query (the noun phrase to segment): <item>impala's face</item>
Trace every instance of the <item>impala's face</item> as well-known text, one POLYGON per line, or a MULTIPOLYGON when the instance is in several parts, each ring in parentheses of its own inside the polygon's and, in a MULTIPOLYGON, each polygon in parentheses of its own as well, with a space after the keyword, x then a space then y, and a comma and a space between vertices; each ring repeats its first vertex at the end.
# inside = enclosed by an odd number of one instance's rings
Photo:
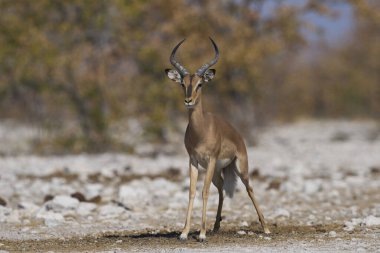
POLYGON ((184 102, 185 106, 189 109, 193 108, 199 101, 201 94, 202 83, 211 81, 215 74, 215 69, 210 69, 206 70, 202 77, 195 74, 188 74, 183 77, 175 70, 167 69, 166 72, 168 76, 171 80, 176 82, 180 84, 184 92, 185 97, 184 102))

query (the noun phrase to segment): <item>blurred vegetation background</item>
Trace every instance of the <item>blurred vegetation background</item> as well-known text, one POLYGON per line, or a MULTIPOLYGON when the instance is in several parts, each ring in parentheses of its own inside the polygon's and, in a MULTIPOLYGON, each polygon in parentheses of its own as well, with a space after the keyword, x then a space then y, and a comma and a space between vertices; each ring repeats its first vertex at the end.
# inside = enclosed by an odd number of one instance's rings
POLYGON ((173 47, 183 38, 188 38, 177 54, 177 58, 187 69, 194 71, 201 65, 213 57, 213 51, 207 36, 213 37, 220 48, 221 57, 216 67, 216 79, 204 89, 205 103, 208 110, 223 114, 248 136, 252 127, 266 124, 273 121, 287 121, 302 118, 380 118, 380 3, 375 0, 308 0, 300 1, 246 0, 224 0, 220 1, 202 0, 99 0, 95 1, 79 0, 53 1, 49 0, 27 1, 0 0, 0 120, 8 119, 45 129, 49 134, 36 143, 36 149, 45 152, 59 152, 66 149, 71 152, 117 150, 133 151, 133 146, 116 133, 129 132, 133 135, 139 134, 148 141, 164 142, 169 140, 169 133, 175 131, 183 132, 187 116, 183 103, 183 95, 180 89, 165 76, 164 69, 170 66, 168 58, 173 47), (350 7, 353 22, 347 33, 334 43, 328 43, 320 29, 308 19, 309 15, 325 16, 334 19, 341 4, 350 7), (265 6, 270 1, 273 7, 270 13, 265 13, 265 6), (312 42, 306 38, 311 34, 316 38, 312 42))

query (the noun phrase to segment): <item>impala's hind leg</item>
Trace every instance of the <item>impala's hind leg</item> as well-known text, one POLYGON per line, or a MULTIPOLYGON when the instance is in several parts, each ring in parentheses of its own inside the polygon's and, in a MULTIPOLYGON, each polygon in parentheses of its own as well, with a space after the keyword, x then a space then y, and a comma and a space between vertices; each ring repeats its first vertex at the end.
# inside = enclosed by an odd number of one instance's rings
POLYGON ((249 183, 248 166, 248 161, 246 153, 245 154, 238 156, 238 158, 236 162, 236 171, 241 180, 245 186, 248 194, 255 208, 259 218, 260 222, 265 233, 269 235, 270 231, 265 222, 264 217, 254 196, 253 188, 251 187, 249 183))
POLYGON ((220 173, 215 172, 212 180, 213 184, 217 187, 219 195, 219 200, 217 212, 216 219, 213 230, 213 232, 217 232, 219 230, 220 226, 220 221, 222 220, 221 215, 224 197, 223 194, 223 187, 224 181, 220 173))

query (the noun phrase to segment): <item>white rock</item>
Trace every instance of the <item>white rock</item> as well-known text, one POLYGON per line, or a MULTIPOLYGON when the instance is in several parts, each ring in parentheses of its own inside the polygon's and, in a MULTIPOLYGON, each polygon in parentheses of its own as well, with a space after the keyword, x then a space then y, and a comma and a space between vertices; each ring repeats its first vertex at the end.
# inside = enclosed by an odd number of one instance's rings
POLYGON ((371 215, 367 217, 363 220, 363 224, 367 226, 376 226, 380 225, 380 217, 376 217, 372 215, 371 215))
POLYGON ((372 215, 370 215, 363 219, 357 218, 355 218, 350 221, 345 222, 344 227, 345 225, 344 230, 348 231, 352 231, 354 228, 354 227, 359 225, 362 226, 379 226, 380 224, 380 217, 376 217, 372 215))
POLYGON ((178 210, 182 208, 186 208, 188 204, 188 192, 178 191, 171 196, 169 200, 170 201, 168 207, 173 210, 178 210))
POLYGON ((295 192, 299 192, 303 190, 303 179, 301 178, 292 178, 292 179, 281 184, 280 189, 280 191, 285 192, 293 193, 295 192))
POLYGON ((1 206, 0 207, 0 222, 15 223, 20 223, 19 213, 18 210, 13 210, 13 209, 1 206))
POLYGON ((36 212, 40 207, 33 203, 29 202, 21 202, 18 204, 18 208, 19 208, 28 212, 33 213, 31 212, 36 212))
POLYGON ((155 194, 159 196, 170 196, 174 193, 180 190, 178 184, 174 183, 163 178, 158 178, 154 180, 153 179, 150 185, 152 191, 153 189, 154 193, 155 194))
POLYGON ((48 211, 49 212, 47 212, 42 211, 37 213, 36 218, 41 219, 43 219, 46 226, 51 227, 53 227, 62 224, 65 220, 62 214, 48 211))
POLYGON ((30 230, 30 227, 25 227, 21 229, 21 232, 26 232, 30 230))
POLYGON ((89 199, 90 199, 97 196, 101 193, 103 189, 103 185, 101 184, 87 184, 85 187, 84 194, 88 200, 89 199))
POLYGON ((309 194, 313 194, 321 190, 321 182, 318 180, 306 180, 304 183, 304 193, 309 194))
POLYGON ((145 202, 157 201, 163 197, 172 197, 176 192, 181 192, 181 188, 178 184, 171 182, 163 178, 159 178, 152 180, 144 178, 140 180, 134 180, 125 185, 121 186, 119 190, 119 200, 124 203, 132 203, 135 205, 139 205, 147 203, 145 202))
POLYGON ((0 207, 0 222, 6 222, 15 223, 19 222, 18 212, 16 212, 10 208, 5 207, 1 206, 0 207))
POLYGON ((359 218, 355 218, 350 221, 346 221, 344 225, 344 228, 342 228, 346 231, 350 231, 354 230, 355 226, 357 226, 363 223, 363 220, 359 218))
POLYGON ((115 175, 114 170, 113 170, 109 168, 103 168, 100 173, 101 173, 102 176, 107 178, 111 178, 115 177, 115 175))
POLYGON ((5 222, 7 217, 8 216, 9 216, 12 210, 10 208, 4 207, 0 205, 0 222, 5 222))
POLYGON ((103 217, 104 218, 111 218, 116 217, 124 213, 125 211, 125 209, 121 207, 112 205, 105 205, 99 208, 99 215, 103 217))
POLYGON ((286 217, 286 218, 290 217, 290 215, 289 211, 283 208, 279 208, 275 210, 274 215, 273 213, 274 218, 282 217, 286 217))
POLYGON ((246 235, 246 232, 242 230, 241 230, 237 232, 237 234, 242 235, 246 235))
POLYGON ((330 231, 328 235, 330 236, 328 237, 336 237, 337 233, 334 231, 330 231))
POLYGON ((119 199, 123 202, 127 202, 131 201, 138 200, 141 198, 146 198, 144 197, 148 195, 148 189, 144 187, 142 187, 142 184, 138 186, 137 185, 135 186, 131 184, 127 185, 124 185, 120 187, 119 192, 119 199))
POLYGON ((82 216, 86 216, 88 215, 97 208, 97 205, 93 203, 81 202, 78 207, 77 209, 77 213, 82 216))
POLYGON ((348 221, 346 221, 344 225, 344 226, 343 230, 347 231, 351 231, 354 230, 354 224, 352 222, 348 221))
POLYGON ((20 219, 18 210, 13 210, 8 217, 7 220, 8 223, 19 223, 21 222, 20 219))
POLYGON ((240 223, 240 226, 244 227, 248 227, 249 225, 247 221, 244 221, 240 223))
POLYGON ((63 195, 59 195, 55 197, 54 198, 50 203, 47 203, 49 207, 47 207, 48 209, 50 208, 54 210, 74 210, 78 207, 79 203, 79 200, 75 198, 70 197, 70 196, 63 195))

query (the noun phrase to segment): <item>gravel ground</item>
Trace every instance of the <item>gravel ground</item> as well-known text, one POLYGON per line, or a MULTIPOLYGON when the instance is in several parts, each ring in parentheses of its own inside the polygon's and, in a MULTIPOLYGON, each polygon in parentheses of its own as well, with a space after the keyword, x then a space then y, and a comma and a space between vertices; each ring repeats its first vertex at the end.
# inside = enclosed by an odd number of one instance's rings
MULTIPOLYGON (((220 234, 209 233, 207 244, 198 243, 194 237, 199 228, 201 215, 201 203, 202 173, 198 185, 198 192, 194 205, 192 224, 193 235, 185 244, 176 239, 183 226, 188 199, 187 157, 182 146, 176 155, 167 155, 158 148, 149 147, 156 151, 151 155, 131 155, 117 154, 52 156, 44 157, 29 155, 27 151, 34 149, 16 138, 32 139, 34 130, 0 125, 0 150, 4 155, 0 157, 0 251, 106 251, 215 252, 228 252, 235 249, 241 252, 267 252, 300 251, 323 252, 345 251, 380 252, 380 145, 379 128, 375 123, 366 121, 362 122, 329 121, 325 122, 301 122, 289 125, 269 127, 259 135, 257 146, 248 148, 250 162, 251 180, 257 199, 273 233, 268 236, 262 233, 257 216, 242 184, 238 184, 234 198, 225 200, 220 234), (22 149, 24 155, 14 155, 6 150, 22 149), (16 131, 28 131, 23 134, 16 131)), ((208 208, 208 228, 211 229, 215 218, 218 201, 217 190, 212 186, 208 208)))

